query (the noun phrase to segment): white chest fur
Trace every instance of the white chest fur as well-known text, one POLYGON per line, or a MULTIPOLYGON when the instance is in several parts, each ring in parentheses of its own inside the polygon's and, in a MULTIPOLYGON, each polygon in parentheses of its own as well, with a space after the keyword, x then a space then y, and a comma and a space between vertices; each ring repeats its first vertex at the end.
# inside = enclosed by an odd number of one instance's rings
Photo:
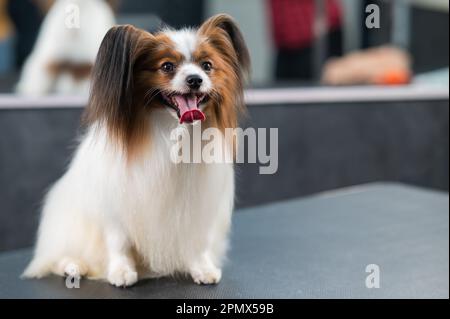
POLYGON ((153 274, 166 275, 178 272, 190 272, 197 260, 205 257, 215 266, 220 267, 227 245, 227 234, 230 226, 234 189, 234 176, 232 164, 174 164, 170 158, 170 148, 173 142, 169 140, 170 126, 166 123, 172 118, 165 116, 156 116, 152 128, 152 137, 147 150, 136 160, 130 163, 124 160, 123 156, 109 144, 105 130, 90 130, 83 139, 67 172, 52 188, 45 202, 36 252, 35 261, 46 261, 51 264, 67 256, 85 261, 93 277, 107 278, 106 261, 112 257, 108 255, 108 243, 118 246, 128 245, 133 248, 138 263, 153 274))

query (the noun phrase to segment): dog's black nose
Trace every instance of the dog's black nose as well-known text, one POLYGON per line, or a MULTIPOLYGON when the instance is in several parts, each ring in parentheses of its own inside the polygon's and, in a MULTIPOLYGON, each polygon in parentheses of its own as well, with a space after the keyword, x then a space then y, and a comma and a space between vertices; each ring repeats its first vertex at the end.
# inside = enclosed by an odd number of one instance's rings
POLYGON ((203 80, 202 79, 199 75, 190 75, 186 77, 186 82, 189 87, 189 88, 194 89, 198 89, 201 85, 203 80))

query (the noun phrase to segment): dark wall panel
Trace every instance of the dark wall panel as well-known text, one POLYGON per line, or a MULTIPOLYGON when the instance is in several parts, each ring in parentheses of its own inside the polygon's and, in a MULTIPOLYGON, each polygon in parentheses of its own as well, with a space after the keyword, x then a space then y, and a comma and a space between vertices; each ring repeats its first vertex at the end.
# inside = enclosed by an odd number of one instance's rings
MULTIPOLYGON (((261 127, 277 127, 279 131, 279 169, 275 175, 259 175, 257 164, 237 164, 237 207, 249 206, 282 199, 306 195, 321 191, 373 181, 397 181, 446 190, 449 186, 449 116, 448 101, 421 102, 372 103, 260 106, 251 106, 244 126, 261 127)), ((63 172, 75 147, 81 109, 49 109, 45 110, 0 110, 0 250, 12 249, 32 245, 38 221, 40 203, 46 190, 63 172)))
POLYGON ((449 136, 448 101, 428 103, 413 102, 317 105, 293 106, 255 106, 251 108, 248 126, 261 127, 279 127, 279 171, 274 175, 259 175, 257 165, 252 164, 237 165, 238 204, 245 206, 287 198, 306 195, 325 190, 374 181, 396 181, 440 189, 448 190, 449 136))
POLYGON ((81 109, 62 109, 60 110, 0 110, 0 250, 30 246, 35 235, 39 214, 40 204, 47 189, 63 172, 74 149, 81 109))

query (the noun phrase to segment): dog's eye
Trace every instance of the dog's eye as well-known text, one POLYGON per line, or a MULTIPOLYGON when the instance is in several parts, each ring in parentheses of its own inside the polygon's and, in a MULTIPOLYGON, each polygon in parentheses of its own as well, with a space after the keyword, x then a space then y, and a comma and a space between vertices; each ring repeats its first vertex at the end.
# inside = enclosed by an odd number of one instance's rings
POLYGON ((175 67, 173 63, 169 62, 166 62, 162 64, 161 68, 164 72, 168 73, 173 72, 173 71, 175 67))
POLYGON ((202 65, 201 64, 203 70, 207 72, 211 71, 212 68, 212 64, 209 62, 203 62, 202 65))

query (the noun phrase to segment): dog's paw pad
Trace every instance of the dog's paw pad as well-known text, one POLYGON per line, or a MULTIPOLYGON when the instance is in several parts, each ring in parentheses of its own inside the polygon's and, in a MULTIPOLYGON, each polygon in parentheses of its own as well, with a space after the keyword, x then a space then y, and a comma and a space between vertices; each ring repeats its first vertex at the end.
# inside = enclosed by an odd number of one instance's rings
POLYGON ((210 267, 212 268, 208 268, 199 270, 192 271, 191 274, 193 281, 197 284, 215 284, 219 283, 220 279, 221 279, 222 273, 220 269, 214 267, 214 268, 210 267))
POLYGON ((127 265, 121 265, 123 266, 118 266, 113 269, 109 271, 108 278, 109 283, 117 287, 125 287, 130 286, 136 283, 138 279, 138 275, 136 271, 129 266, 127 265))

